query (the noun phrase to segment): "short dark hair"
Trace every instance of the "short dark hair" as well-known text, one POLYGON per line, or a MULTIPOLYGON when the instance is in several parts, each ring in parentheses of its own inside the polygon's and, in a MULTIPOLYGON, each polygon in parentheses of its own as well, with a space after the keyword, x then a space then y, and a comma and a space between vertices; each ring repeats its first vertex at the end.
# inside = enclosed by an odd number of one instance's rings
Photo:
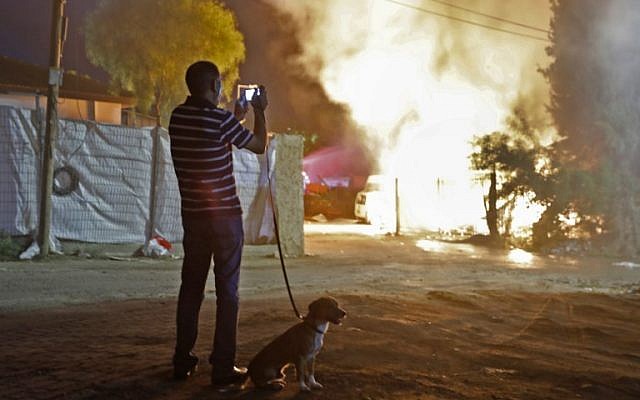
POLYGON ((189 66, 186 72, 185 78, 189 91, 193 95, 198 95, 206 93, 207 90, 212 87, 214 81, 220 77, 220 74, 218 68, 214 63, 207 61, 198 61, 189 66))

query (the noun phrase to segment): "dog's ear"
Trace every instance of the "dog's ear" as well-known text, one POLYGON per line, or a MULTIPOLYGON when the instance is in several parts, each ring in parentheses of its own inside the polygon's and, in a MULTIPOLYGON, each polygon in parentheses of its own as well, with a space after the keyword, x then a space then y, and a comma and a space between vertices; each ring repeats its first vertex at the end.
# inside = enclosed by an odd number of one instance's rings
POLYGON ((327 310, 338 307, 338 303, 334 298, 326 296, 317 299, 309 304, 307 317, 311 319, 326 319, 327 315, 327 310))
POLYGON ((329 299, 325 297, 320 298, 313 301, 309 305, 309 314, 307 314, 307 317, 313 319, 324 319, 329 299))
POLYGON ((322 298, 318 299, 317 299, 309 304, 307 317, 314 319, 318 316, 322 308, 322 298))

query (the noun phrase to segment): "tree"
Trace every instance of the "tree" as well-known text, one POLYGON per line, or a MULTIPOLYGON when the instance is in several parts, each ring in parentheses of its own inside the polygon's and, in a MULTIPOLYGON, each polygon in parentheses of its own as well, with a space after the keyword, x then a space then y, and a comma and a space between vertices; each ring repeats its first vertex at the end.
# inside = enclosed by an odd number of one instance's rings
POLYGON ((503 233, 509 234, 511 220, 510 215, 518 197, 523 195, 530 191, 530 176, 535 173, 535 152, 529 148, 524 140, 502 132, 493 132, 493 133, 473 138, 472 145, 478 150, 470 155, 472 169, 481 172, 480 179, 490 182, 489 192, 484 201, 486 213, 486 219, 491 238, 495 240, 501 236, 499 225, 503 226, 503 233))
POLYGON ((487 226, 492 239, 499 238, 497 206, 497 173, 501 166, 500 163, 501 155, 507 152, 508 143, 508 137, 504 134, 500 132, 493 132, 492 134, 476 137, 472 140, 472 145, 479 149, 470 156, 472 169, 483 172, 480 179, 484 181, 489 180, 490 184, 489 193, 485 197, 484 202, 487 226))
POLYGON ((533 127, 529 121, 523 107, 516 106, 506 121, 508 133, 498 132, 474 137, 471 144, 477 150, 470 155, 471 167, 480 173, 480 181, 489 181, 489 190, 484 200, 487 225, 492 239, 496 240, 503 236, 510 236, 512 215, 518 198, 526 196, 531 201, 543 204, 548 204, 549 188, 549 180, 552 174, 549 170, 549 148, 541 146, 541 135, 533 127))
POLYGON ((183 99, 187 92, 184 75, 188 66, 197 60, 211 60, 217 64, 224 79, 224 94, 229 98, 239 75, 238 68, 245 55, 243 36, 238 30, 234 14, 220 3, 212 0, 173 0, 169 1, 147 0, 103 0, 95 11, 88 16, 85 24, 87 53, 90 61, 108 71, 114 85, 133 91, 138 99, 138 109, 146 111, 151 108, 165 125, 171 109, 183 99))
POLYGON ((551 45, 547 51, 553 58, 552 64, 543 71, 550 84, 552 93, 550 111, 562 140, 556 146, 556 162, 560 171, 556 179, 556 189, 546 220, 553 221, 559 213, 571 209, 596 230, 601 229, 607 239, 605 245, 613 252, 626 255, 640 255, 640 110, 638 103, 640 88, 638 81, 640 74, 640 41, 636 40, 640 33, 640 3, 634 0, 607 2, 596 0, 555 0, 552 4, 551 45))

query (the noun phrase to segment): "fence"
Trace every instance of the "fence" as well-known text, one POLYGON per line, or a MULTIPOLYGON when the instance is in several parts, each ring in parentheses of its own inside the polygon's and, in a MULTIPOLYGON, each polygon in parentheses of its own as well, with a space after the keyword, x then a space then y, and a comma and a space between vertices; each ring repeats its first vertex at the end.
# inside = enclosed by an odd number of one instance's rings
MULTIPOLYGON (((51 235, 57 238, 98 243, 142 243, 152 234, 158 234, 172 241, 180 241, 183 235, 180 216, 180 199, 170 154, 168 132, 161 128, 137 128, 97 124, 91 121, 77 121, 61 120, 55 147, 54 174, 54 193, 52 199, 52 218, 51 235)), ((13 235, 34 235, 38 226, 39 189, 42 141, 44 128, 43 116, 35 110, 0 107, 0 230, 13 235)), ((245 241, 249 244, 273 242, 274 236, 270 205, 268 201, 268 173, 264 156, 258 156, 245 150, 234 149, 234 168, 240 200, 244 211, 245 241)), ((303 207, 301 189, 286 201, 292 210, 303 207)), ((269 159, 274 161, 278 142, 287 143, 287 138, 278 138, 268 149, 269 159)), ((270 172, 274 178, 278 163, 295 170, 296 160, 292 162, 278 162, 270 172)), ((279 190, 276 182, 275 194, 281 192, 288 196, 285 190, 279 190)), ((301 232, 302 218, 294 231, 301 232)), ((301 140, 295 146, 302 148, 301 140)), ((290 185, 292 181, 279 183, 290 185)))

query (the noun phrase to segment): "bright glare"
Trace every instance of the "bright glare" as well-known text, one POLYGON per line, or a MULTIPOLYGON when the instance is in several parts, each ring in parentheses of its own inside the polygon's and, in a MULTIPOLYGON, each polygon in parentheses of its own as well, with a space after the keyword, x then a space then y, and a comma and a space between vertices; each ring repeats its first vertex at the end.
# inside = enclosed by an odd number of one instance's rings
POLYGON ((426 252, 443 253, 453 253, 469 255, 470 257, 475 258, 479 254, 483 253, 482 249, 468 244, 456 243, 432 240, 428 239, 423 239, 416 241, 416 246, 426 252))
POLYGON ((426 240, 422 239, 424 240, 419 240, 416 242, 416 246, 421 249, 428 252, 441 252, 443 249, 443 244, 432 240, 426 240))
POLYGON ((520 198, 516 201, 516 205, 512 215, 513 219, 512 223, 514 234, 518 235, 519 231, 528 231, 533 223, 537 222, 546 208, 541 205, 533 203, 529 200, 533 197, 533 193, 529 193, 525 198, 520 198))
POLYGON ((341 223, 340 221, 333 221, 330 223, 324 223, 304 222, 304 234, 353 234, 358 235, 373 236, 385 234, 386 232, 377 226, 365 224, 353 224, 351 220, 348 220, 341 223))
POLYGON ((533 254, 530 253, 521 249, 514 249, 509 252, 507 257, 509 261, 518 264, 523 264, 527 265, 532 263, 534 258, 533 254))

